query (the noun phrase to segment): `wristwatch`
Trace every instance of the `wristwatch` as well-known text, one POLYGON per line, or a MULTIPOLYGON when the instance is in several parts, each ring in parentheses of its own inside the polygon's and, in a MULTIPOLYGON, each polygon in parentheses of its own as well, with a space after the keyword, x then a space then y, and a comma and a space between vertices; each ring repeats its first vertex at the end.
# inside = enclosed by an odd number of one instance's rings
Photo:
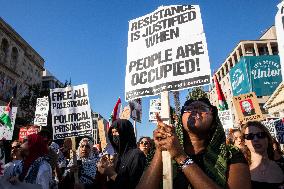
POLYGON ((194 163, 193 159, 191 158, 193 157, 187 156, 187 157, 183 162, 182 160, 179 164, 181 168, 181 170, 183 170, 188 166, 194 163))

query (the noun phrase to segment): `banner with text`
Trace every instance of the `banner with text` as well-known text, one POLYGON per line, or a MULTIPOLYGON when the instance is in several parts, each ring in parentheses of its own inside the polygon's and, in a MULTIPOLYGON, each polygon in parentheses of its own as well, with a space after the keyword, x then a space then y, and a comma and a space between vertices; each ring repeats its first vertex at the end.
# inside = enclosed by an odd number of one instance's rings
POLYGON ((156 114, 157 112, 160 116, 161 108, 161 99, 159 98, 157 99, 151 99, 150 101, 149 116, 149 121, 155 123, 156 123, 156 114))
POLYGON ((249 93, 233 97, 233 101, 237 114, 240 124, 244 124, 248 122, 249 121, 259 121, 263 120, 263 116, 261 110, 256 96, 254 92, 250 92, 252 93, 249 93))
POLYGON ((36 126, 30 126, 26 127, 21 127, 19 133, 19 141, 20 141, 24 142, 22 141, 28 137, 26 136, 33 134, 37 134, 39 132, 39 128, 36 126))
POLYGON ((174 6, 162 6, 153 12, 144 16, 131 20, 129 23, 127 58, 125 86, 125 97, 127 101, 140 97, 155 95, 165 91, 179 90, 192 87, 205 85, 210 83, 210 65, 205 34, 203 28, 199 5, 188 5, 180 6, 176 5, 174 6))
POLYGON ((42 98, 37 98, 36 110, 35 112, 34 125, 41 126, 47 126, 47 120, 49 108, 49 100, 47 96, 46 96, 42 98))
POLYGON ((53 139, 64 139, 65 137, 82 136, 93 136, 93 130, 90 104, 88 94, 88 88, 87 84, 83 84, 77 86, 62 88, 51 89, 50 95, 51 103, 51 108, 53 131, 53 139))
MULTIPOLYGON (((11 120, 12 127, 11 129, 6 126, 5 126, 0 123, 0 140, 4 139, 8 140, 12 140, 13 133, 14 129, 15 122, 17 111, 17 107, 12 107, 12 113, 10 118, 11 120)), ((2 115, 4 113, 6 106, 0 106, 0 115, 2 115)))

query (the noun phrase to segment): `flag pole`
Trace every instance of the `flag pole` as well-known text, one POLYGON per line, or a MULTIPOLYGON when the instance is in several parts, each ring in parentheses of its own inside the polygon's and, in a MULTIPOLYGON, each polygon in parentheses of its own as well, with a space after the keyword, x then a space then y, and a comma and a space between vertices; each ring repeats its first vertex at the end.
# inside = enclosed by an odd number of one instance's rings
MULTIPOLYGON (((163 189, 172 189, 173 187, 173 170, 172 163, 170 155, 168 151, 162 151, 163 172, 163 189)), ((167 91, 163 91, 165 92, 161 92, 161 117, 164 123, 168 125, 170 124, 170 107, 169 96, 169 92, 167 91)))

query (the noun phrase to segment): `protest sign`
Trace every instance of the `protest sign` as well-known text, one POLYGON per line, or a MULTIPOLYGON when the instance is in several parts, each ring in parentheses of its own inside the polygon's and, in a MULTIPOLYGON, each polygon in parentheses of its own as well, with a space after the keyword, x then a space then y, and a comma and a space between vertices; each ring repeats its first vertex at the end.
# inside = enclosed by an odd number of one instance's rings
POLYGON ((21 127, 19 133, 19 140, 22 141, 28 137, 26 136, 33 134, 37 134, 39 131, 39 127, 35 126, 29 126, 25 127, 21 127))
POLYGON ((103 120, 99 120, 97 121, 98 125, 98 129, 100 140, 102 150, 104 150, 109 142, 108 137, 107 129, 107 125, 104 124, 103 120))
POLYGON ((240 124, 244 124, 249 121, 259 121, 263 120, 263 116, 258 103, 257 98, 254 92, 250 92, 252 93, 249 93, 233 97, 233 101, 237 114, 240 124))
POLYGON ((161 112, 161 99, 159 98, 157 99, 151 99, 150 101, 149 116, 149 121, 152 122, 156 123, 156 114, 157 112, 160 116, 161 112))
POLYGON ((276 120, 268 120, 260 122, 267 128, 270 133, 272 137, 276 138, 277 134, 276 133, 275 125, 274 121, 276 120))
POLYGON ((278 11, 275 17, 275 23, 277 39, 279 55, 281 63, 282 80, 283 79, 284 81, 284 0, 277 5, 278 9, 278 11))
POLYGON ((274 121, 274 123, 276 131, 277 139, 280 144, 284 144, 284 118, 274 121))
POLYGON ((231 110, 226 110, 222 111, 218 111, 218 116, 223 126, 224 130, 233 129, 234 127, 234 125, 232 117, 231 110))
POLYGON ((125 119, 129 120, 130 118, 130 113, 131 111, 129 105, 128 105, 124 107, 122 112, 120 116, 120 119, 125 119))
POLYGON ((46 96, 42 98, 37 98, 36 110, 35 112, 34 125, 43 126, 47 126, 47 120, 49 108, 49 100, 47 96, 46 96))
POLYGON ((153 12, 144 16, 134 19, 129 22, 127 57, 126 75, 125 82, 125 96, 127 101, 141 97, 155 95, 165 91, 173 91, 198 86, 202 86, 210 83, 210 64, 208 55, 206 39, 201 18, 200 9, 198 5, 177 5, 173 6, 162 6, 153 12))
POLYGON ((80 85, 71 87, 51 89, 50 95, 51 103, 51 108, 53 131, 53 139, 64 139, 65 137, 88 136, 93 136, 93 126, 92 122, 91 111, 88 94, 88 88, 87 84, 80 85))
MULTIPOLYGON (((11 129, 4 125, 3 126, 0 122, 0 141, 1 139, 12 140, 13 133, 14 129, 15 122, 17 111, 17 107, 12 107, 12 112, 10 116, 12 127, 11 129)), ((6 106, 0 106, 0 115, 2 115, 4 113, 5 109, 6 106)))
POLYGON ((130 117, 134 120, 140 123, 141 123, 142 113, 142 99, 140 98, 138 99, 137 99, 129 101, 130 113, 131 111, 130 117))

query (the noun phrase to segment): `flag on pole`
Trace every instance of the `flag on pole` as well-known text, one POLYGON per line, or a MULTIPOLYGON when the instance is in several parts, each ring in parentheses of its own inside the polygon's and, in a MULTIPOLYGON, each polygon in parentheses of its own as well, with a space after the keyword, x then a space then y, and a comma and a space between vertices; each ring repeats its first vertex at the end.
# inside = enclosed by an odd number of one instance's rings
POLYGON ((223 93, 219 83, 216 77, 216 75, 214 75, 213 79, 214 79, 216 90, 218 97, 219 110, 224 111, 222 110, 227 110, 228 108, 228 106, 223 93))
POLYGON ((11 118, 12 116, 12 98, 10 101, 5 108, 5 109, 4 113, 0 116, 0 123, 6 126, 11 130, 12 128, 11 118))
POLYGON ((115 105, 111 115, 109 119, 108 128, 110 127, 115 120, 119 118, 119 114, 121 106, 121 101, 120 97, 119 97, 115 105))

